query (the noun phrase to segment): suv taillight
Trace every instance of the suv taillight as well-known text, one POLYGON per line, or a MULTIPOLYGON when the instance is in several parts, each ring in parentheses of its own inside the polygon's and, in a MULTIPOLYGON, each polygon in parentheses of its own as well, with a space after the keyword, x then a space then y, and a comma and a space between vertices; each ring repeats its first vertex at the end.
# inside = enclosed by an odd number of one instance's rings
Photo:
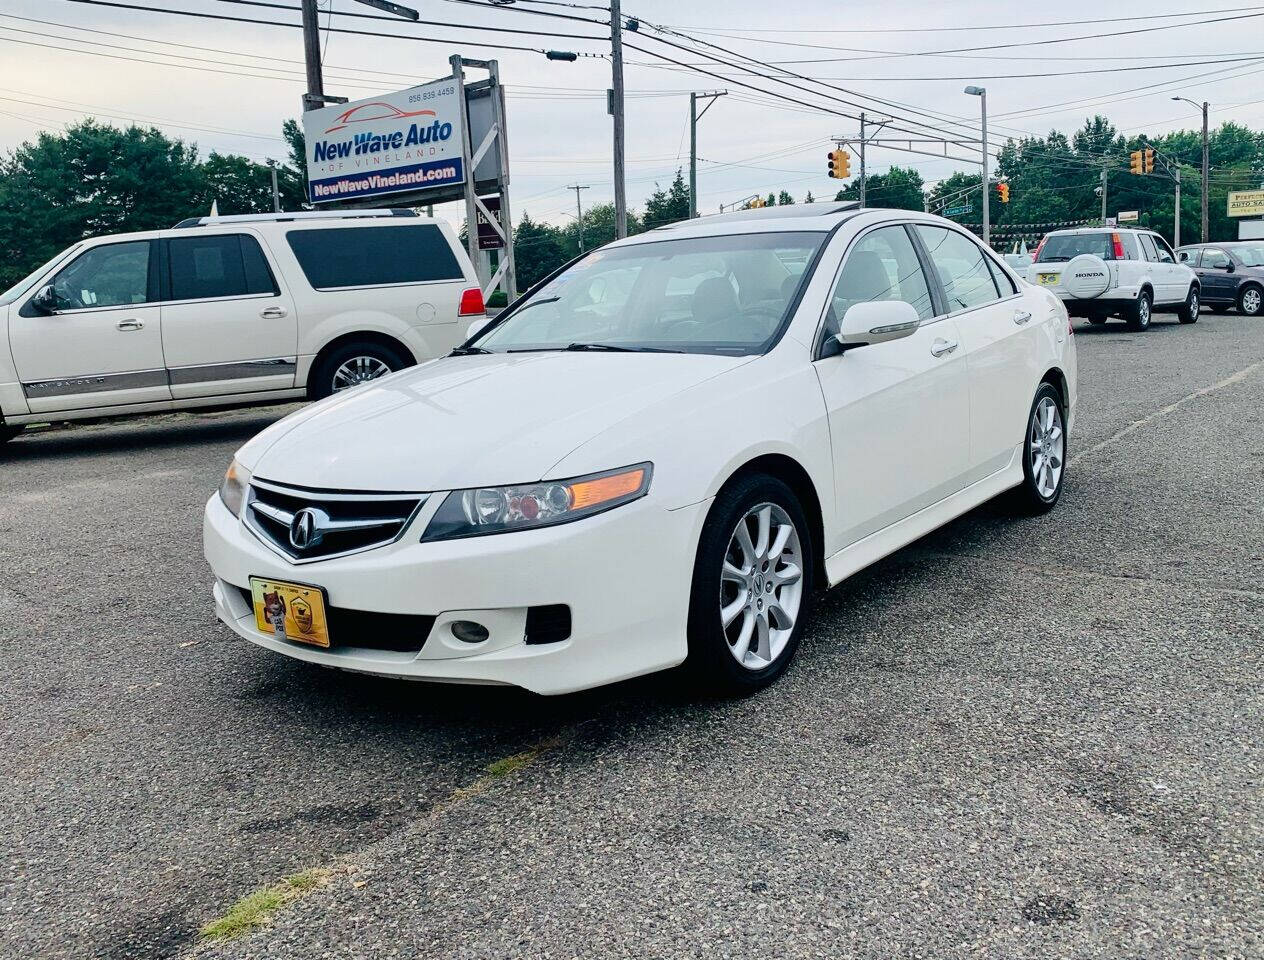
POLYGON ((1032 256, 1032 262, 1034 263, 1039 261, 1041 251, 1047 240, 1047 235, 1042 237, 1035 249, 1032 256))
POLYGON ((461 298, 458 312, 459 316, 481 315, 485 313, 485 304, 481 289, 476 287, 463 291, 461 298))
POLYGON ((1113 248, 1113 258, 1116 260, 1123 260, 1127 259, 1122 242, 1121 237, 1119 233, 1112 233, 1111 237, 1113 248))

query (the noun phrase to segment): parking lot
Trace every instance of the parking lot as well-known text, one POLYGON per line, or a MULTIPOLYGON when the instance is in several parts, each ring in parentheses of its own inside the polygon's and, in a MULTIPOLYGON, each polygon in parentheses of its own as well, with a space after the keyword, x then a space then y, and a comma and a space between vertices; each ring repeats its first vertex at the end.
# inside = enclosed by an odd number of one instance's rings
POLYGON ((1053 514, 1032 520, 990 503, 824 595, 800 654, 781 683, 742 702, 696 701, 665 676, 553 700, 505 689, 406 684, 317 669, 244 644, 214 620, 200 538, 201 509, 236 447, 285 411, 273 408, 99 424, 31 433, 0 449, 0 606, 7 664, 0 713, 8 749, 0 759, 0 955, 53 957, 574 956, 1151 957, 1264 955, 1264 738, 1260 737, 1264 614, 1264 321, 1210 314, 1190 328, 1163 314, 1147 334, 1077 323, 1081 398, 1064 498, 1053 514), (219 945, 199 940, 198 930, 252 892, 309 869, 317 883, 256 932, 219 945))

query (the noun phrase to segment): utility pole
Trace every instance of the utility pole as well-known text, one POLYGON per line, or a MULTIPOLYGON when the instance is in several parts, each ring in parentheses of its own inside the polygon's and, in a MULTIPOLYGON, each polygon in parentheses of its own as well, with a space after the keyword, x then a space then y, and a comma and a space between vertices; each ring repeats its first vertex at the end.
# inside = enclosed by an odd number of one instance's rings
POLYGON ((1175 198, 1174 221, 1174 247, 1178 247, 1182 244, 1180 239, 1181 233, 1180 227, 1181 219, 1181 169, 1178 164, 1175 171, 1175 198))
POLYGON ((1201 195, 1201 242, 1205 243, 1209 241, 1208 197, 1209 187, 1209 142, 1208 121, 1209 103, 1205 101, 1201 104, 1202 114, 1202 172, 1201 195))
POLYGON ((576 191, 577 214, 578 234, 578 248, 581 253, 585 251, 583 216, 580 191, 590 188, 586 185, 571 185, 566 188, 576 191))
POLYGON ((1101 181, 1101 213, 1102 225, 1105 226, 1107 219, 1107 199, 1108 177, 1108 172, 1107 168, 1103 167, 1100 177, 1101 181))
POLYGON ((620 0, 610 0, 610 12, 612 55, 612 83, 611 110, 613 118, 614 182, 614 196, 616 220, 616 240, 627 237, 627 216, 625 174, 625 125, 622 32, 622 22, 620 0))
POLYGON ((967 86, 964 91, 966 94, 980 97, 981 109, 982 182, 982 239, 985 246, 990 246, 990 200, 988 163, 989 155, 989 146, 987 130, 987 111, 986 88, 975 86, 967 86))
POLYGON ((865 114, 862 110, 859 120, 860 125, 859 154, 860 167, 859 182, 859 203, 862 208, 866 206, 866 163, 865 159, 866 121, 865 114))
POLYGON ((270 169, 271 181, 271 187, 273 203, 273 210, 278 213, 282 211, 278 182, 278 176, 275 161, 269 160, 268 164, 270 169))
POLYGON ((712 92, 690 92, 690 146, 689 215, 690 219, 698 217, 697 186, 697 123, 718 97, 726 95, 727 91, 716 91, 712 92), (700 114, 697 110, 697 102, 699 98, 709 101, 700 114))
POLYGON ((301 11, 307 84, 307 92, 303 99, 304 111, 316 109, 322 105, 324 96, 317 0, 302 0, 301 11))

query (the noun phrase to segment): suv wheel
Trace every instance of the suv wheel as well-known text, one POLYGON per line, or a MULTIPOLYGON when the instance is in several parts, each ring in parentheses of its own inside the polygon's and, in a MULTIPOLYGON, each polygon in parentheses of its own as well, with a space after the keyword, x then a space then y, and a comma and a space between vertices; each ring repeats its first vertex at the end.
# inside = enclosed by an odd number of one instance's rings
POLYGON ((785 483, 766 475, 742 479, 718 496, 702 533, 695 563, 688 626, 688 669, 700 687, 725 695, 747 695, 772 683, 784 672, 799 644, 805 623, 811 586, 813 548, 810 529, 796 495, 785 483))
POLYGON ((1191 287, 1185 302, 1177 311, 1179 321, 1183 324, 1192 324, 1197 322, 1200 311, 1200 300, 1198 288, 1191 287))
POLYGON ((1248 316, 1258 316, 1264 308, 1264 298, 1259 287, 1253 286, 1247 286, 1239 293, 1238 308, 1241 313, 1248 316))
POLYGON ((1037 391, 1029 414, 1027 431, 1024 443, 1023 482, 1016 492, 1020 505, 1026 512, 1043 513, 1052 510, 1060 498, 1065 471, 1067 442, 1061 395, 1050 383, 1042 383, 1037 391))
POLYGON ((1151 321, 1152 307, 1151 293, 1142 291, 1135 302, 1126 309, 1124 314, 1129 329, 1136 331, 1145 331, 1149 326, 1151 321))
POLYGON ((404 368, 410 364, 399 352, 380 343, 360 341, 347 343, 339 347, 320 360, 309 376, 308 392, 311 399, 316 400, 404 368))
POLYGON ((21 426, 7 425, 0 421, 0 443, 3 443, 17 436, 24 428, 21 426))

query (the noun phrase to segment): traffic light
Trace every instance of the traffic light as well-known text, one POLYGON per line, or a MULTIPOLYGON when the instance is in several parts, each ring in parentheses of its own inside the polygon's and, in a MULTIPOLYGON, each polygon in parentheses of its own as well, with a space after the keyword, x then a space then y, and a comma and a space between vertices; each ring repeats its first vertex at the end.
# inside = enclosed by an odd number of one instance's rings
POLYGON ((1008 183, 1002 182, 997 184, 997 190, 1000 202, 1006 205, 1009 201, 1009 195, 1010 189, 1008 183))
POLYGON ((1154 156, 1155 152, 1153 148, 1146 148, 1144 151, 1144 172, 1149 174, 1154 172, 1154 156))
POLYGON ((1130 153, 1130 172, 1139 175, 1143 173, 1143 153, 1140 149, 1130 153))
POLYGON ((766 206, 766 201, 762 198, 756 196, 749 204, 749 208, 761 208, 766 206))
POLYGON ((830 178, 844 179, 850 176, 850 169, 849 164, 850 156, 847 150, 840 149, 836 149, 828 153, 829 165, 829 174, 830 178))

